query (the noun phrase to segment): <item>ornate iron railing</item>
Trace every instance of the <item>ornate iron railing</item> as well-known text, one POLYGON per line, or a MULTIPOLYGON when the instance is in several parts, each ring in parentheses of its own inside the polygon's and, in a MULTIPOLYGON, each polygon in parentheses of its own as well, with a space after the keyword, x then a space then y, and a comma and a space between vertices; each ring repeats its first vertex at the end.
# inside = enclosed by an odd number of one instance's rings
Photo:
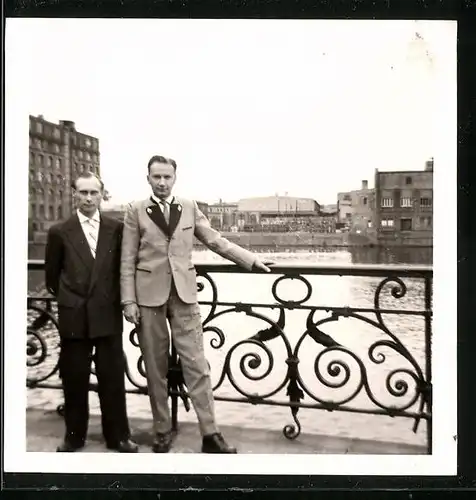
MULTIPOLYGON (((196 265, 200 306, 208 311, 202 318, 205 341, 211 335, 209 346, 213 351, 222 353, 222 367, 214 387, 215 400, 289 407, 294 423, 283 426, 283 434, 293 440, 302 432, 298 409, 306 408, 390 416, 414 419, 413 432, 417 432, 421 420, 426 421, 426 439, 428 454, 432 448, 432 385, 431 362, 432 310, 432 268, 428 266, 387 266, 351 265, 347 266, 313 265, 274 265, 270 274, 247 272, 232 264, 212 264, 196 265), (361 295, 367 304, 354 306, 326 304, 322 296, 323 290, 319 287, 325 276, 358 278, 361 295), (233 288, 244 301, 220 299, 218 282, 231 274, 240 278, 245 284, 227 283, 225 292, 233 288), (248 317, 248 324, 233 322, 228 324, 228 328, 244 325, 244 338, 240 339, 236 333, 226 335, 220 322, 226 317, 235 316, 241 313, 248 317), (354 320, 361 327, 331 335, 323 330, 343 318, 354 320), (288 282, 301 283, 306 288, 302 298, 284 298, 280 289, 288 282), (266 289, 274 302, 245 301, 251 292, 260 282, 260 298, 266 289), (387 362, 388 366, 376 377, 383 387, 377 393, 372 386, 373 370, 383 368, 387 362), (370 343, 363 354, 350 343, 361 338, 370 343), (278 368, 283 373, 271 375, 277 364, 279 348, 284 359, 278 368), (251 325, 250 318, 260 321, 266 326, 258 331, 251 325), (253 392, 239 383, 238 376, 253 384, 253 392), (225 385, 239 394, 218 394, 225 385), (315 378, 312 384, 305 380, 309 373, 315 378), (261 393, 255 392, 263 382, 266 387, 261 393), (279 311, 278 318, 270 317, 274 309, 279 311), (404 307, 390 307, 395 300, 404 307), (418 317, 422 322, 421 328, 416 327, 418 317), (396 323, 391 318, 407 318, 396 323), (238 369, 232 363, 239 358, 238 369), (320 293, 316 304, 315 289, 320 293), (249 350, 240 356, 242 348, 249 350), (276 398, 284 393, 284 400, 276 398), (290 315, 301 314, 300 319, 290 315), (312 348, 319 350, 314 356, 312 348), (419 301, 420 307, 413 307, 419 301)), ((28 387, 61 388, 61 382, 52 382, 58 371, 57 354, 58 335, 54 298, 31 293, 28 298, 29 321, 27 335, 28 387)), ((190 407, 178 356, 172 345, 168 378, 174 428, 177 429, 178 399, 182 400, 187 412, 190 407)), ((137 349, 136 364, 139 380, 133 375, 131 355, 126 356, 126 375, 131 385, 127 392, 147 395, 145 372, 134 327, 129 334, 130 345, 137 349)), ((43 271, 43 261, 29 261, 29 271, 43 271)), ((93 383, 90 390, 98 390, 93 383)))

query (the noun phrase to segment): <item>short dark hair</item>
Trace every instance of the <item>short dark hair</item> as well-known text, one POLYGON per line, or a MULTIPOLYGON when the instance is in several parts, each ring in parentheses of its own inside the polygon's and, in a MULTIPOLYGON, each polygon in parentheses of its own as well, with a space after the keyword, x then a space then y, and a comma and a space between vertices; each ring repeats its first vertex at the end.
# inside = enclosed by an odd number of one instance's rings
POLYGON ((104 189, 104 184, 100 177, 92 172, 90 171, 85 171, 80 174, 72 181, 71 186, 74 189, 76 189, 76 184, 79 179, 83 178, 95 178, 99 181, 101 188, 102 192, 104 189))
POLYGON ((171 165, 174 169, 176 172, 177 166, 175 160, 163 156, 157 155, 153 155, 150 159, 148 163, 148 173, 150 173, 150 169, 152 164, 156 162, 171 165))

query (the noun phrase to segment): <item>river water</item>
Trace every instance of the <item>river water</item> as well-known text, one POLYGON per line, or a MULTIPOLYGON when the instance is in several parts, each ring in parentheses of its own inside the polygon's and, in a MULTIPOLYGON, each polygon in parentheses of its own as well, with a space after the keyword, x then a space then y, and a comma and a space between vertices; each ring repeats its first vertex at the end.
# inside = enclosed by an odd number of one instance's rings
MULTIPOLYGON (((385 356, 385 362, 377 363, 369 357, 369 349, 377 340, 390 340, 377 329, 358 319, 341 319, 321 325, 321 330, 357 356, 365 366, 370 389, 376 399, 386 405, 400 406, 412 397, 414 384, 410 376, 402 375, 393 379, 393 388, 397 379, 404 379, 409 385, 408 393, 400 397, 392 396, 386 386, 386 376, 396 368, 411 369, 410 363, 392 349, 385 347, 376 349, 375 358, 385 356)), ((305 439, 306 433, 313 433, 424 445, 426 438, 426 423, 422 421, 416 434, 412 430, 413 423, 411 419, 301 408, 297 414, 302 426, 300 439, 305 439)), ((238 347, 231 358, 231 369, 237 385, 247 393, 265 395, 278 388, 285 377, 287 352, 285 344, 280 337, 266 343, 274 356, 271 368, 265 350, 247 343, 238 347), (269 370, 269 374, 261 380, 250 380, 240 371, 240 360, 248 353, 258 353, 261 359, 260 366, 248 365, 249 358, 245 359, 247 370, 254 378, 269 370)), ((350 379, 340 388, 331 388, 318 379, 315 372, 315 360, 324 347, 307 336, 299 349, 299 368, 302 379, 308 389, 322 400, 339 402, 356 390, 361 379, 359 365, 351 356, 342 352, 334 352, 323 357, 319 365, 319 372, 328 383, 343 382, 344 370, 337 374, 328 369, 330 362, 342 360, 350 368, 350 379)), ((342 251, 310 252, 306 251, 262 253, 261 257, 275 262, 308 265, 313 263, 332 264, 373 263, 404 263, 410 266, 416 263, 431 263, 431 250, 416 249, 399 255, 394 252, 342 251)), ((374 293, 382 278, 360 277, 306 276, 313 288, 313 293, 306 305, 328 306, 373 307, 374 293)), ((226 355, 235 344, 250 337, 268 326, 265 321, 234 312, 213 320, 210 324, 221 329, 226 335, 225 345, 218 349, 214 348, 219 337, 213 332, 204 332, 205 352, 211 367, 213 385, 219 381, 226 355)), ((289 408, 217 401, 215 406, 218 423, 275 430, 282 430, 285 425, 294 423, 289 408)), ((277 275, 217 274, 212 275, 217 287, 219 301, 275 304, 270 288, 277 275)), ((424 322, 422 317, 384 314, 384 319, 390 331, 398 337, 424 372, 425 368, 425 355, 424 322)), ((415 279, 404 279, 408 292, 400 299, 392 298, 390 285, 384 288, 381 305, 386 308, 420 310, 424 309, 423 294, 423 282, 415 279)), ((294 310, 286 312, 285 333, 292 350, 305 331, 308 311, 294 310)), ((28 392, 28 405, 49 407, 61 403, 61 392, 36 389, 28 392)), ((128 395, 128 410, 131 417, 151 418, 148 397, 140 395, 128 395)), ((306 286, 297 280, 285 280, 276 289, 282 299, 301 299, 306 293, 306 286)), ((133 378, 140 383, 144 382, 137 369, 139 351, 127 339, 132 326, 125 323, 125 348, 133 378)), ((347 406, 372 409, 377 408, 363 390, 347 406)), ((215 392, 216 397, 239 397, 240 393, 226 380, 215 392)), ((224 261, 220 257, 208 251, 195 251, 194 261, 198 263, 224 261)), ((193 408, 187 413, 179 401, 179 421, 197 421, 193 408)), ((255 308, 257 312, 277 321, 278 310, 255 308)), ((211 288, 206 281, 201 280, 206 288, 199 294, 200 300, 211 300, 211 288)), ((286 387, 271 398, 276 401, 287 402, 286 387)), ((99 412, 98 396, 91 394, 91 412, 99 412)), ((314 316, 313 321, 330 316, 324 311, 314 316)), ((57 356, 51 351, 47 365, 55 362, 57 356)), ((209 306, 201 306, 203 319, 208 315, 209 306)), ((316 403, 306 394, 303 403, 316 403)), ((375 319, 375 315, 365 314, 369 318, 375 319)), ((415 404, 411 409, 418 410, 415 404)))

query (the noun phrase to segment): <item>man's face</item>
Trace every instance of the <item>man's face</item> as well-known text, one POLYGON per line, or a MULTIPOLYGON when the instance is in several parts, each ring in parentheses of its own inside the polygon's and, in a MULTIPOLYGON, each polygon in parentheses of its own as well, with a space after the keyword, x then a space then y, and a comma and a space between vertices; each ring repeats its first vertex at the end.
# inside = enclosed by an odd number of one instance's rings
POLYGON ((161 199, 165 199, 170 195, 176 179, 175 170, 173 166, 168 164, 157 162, 151 164, 149 173, 147 179, 152 188, 154 195, 161 199))
POLYGON ((101 185, 98 179, 94 177, 88 178, 79 178, 76 182, 76 187, 73 192, 74 198, 76 203, 76 207, 86 216, 92 216, 99 207, 101 202, 103 193, 101 187, 101 185))

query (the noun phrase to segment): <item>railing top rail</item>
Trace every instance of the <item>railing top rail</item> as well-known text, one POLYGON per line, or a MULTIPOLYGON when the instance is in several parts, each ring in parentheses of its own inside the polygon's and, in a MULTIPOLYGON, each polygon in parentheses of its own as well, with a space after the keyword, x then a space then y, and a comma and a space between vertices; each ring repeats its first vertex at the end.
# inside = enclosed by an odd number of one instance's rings
MULTIPOLYGON (((428 277, 433 275, 433 266, 427 265, 392 265, 360 264, 331 264, 313 263, 304 265, 297 263, 288 263, 284 264, 274 264, 270 266, 271 274, 300 274, 364 276, 379 276, 428 277)), ((196 269, 202 272, 213 273, 249 273, 249 272, 232 263, 225 263, 195 262, 196 269)), ((40 259, 29 259, 28 264, 28 270, 42 270, 44 267, 44 260, 40 259)), ((262 273, 260 270, 255 273, 262 273)))

